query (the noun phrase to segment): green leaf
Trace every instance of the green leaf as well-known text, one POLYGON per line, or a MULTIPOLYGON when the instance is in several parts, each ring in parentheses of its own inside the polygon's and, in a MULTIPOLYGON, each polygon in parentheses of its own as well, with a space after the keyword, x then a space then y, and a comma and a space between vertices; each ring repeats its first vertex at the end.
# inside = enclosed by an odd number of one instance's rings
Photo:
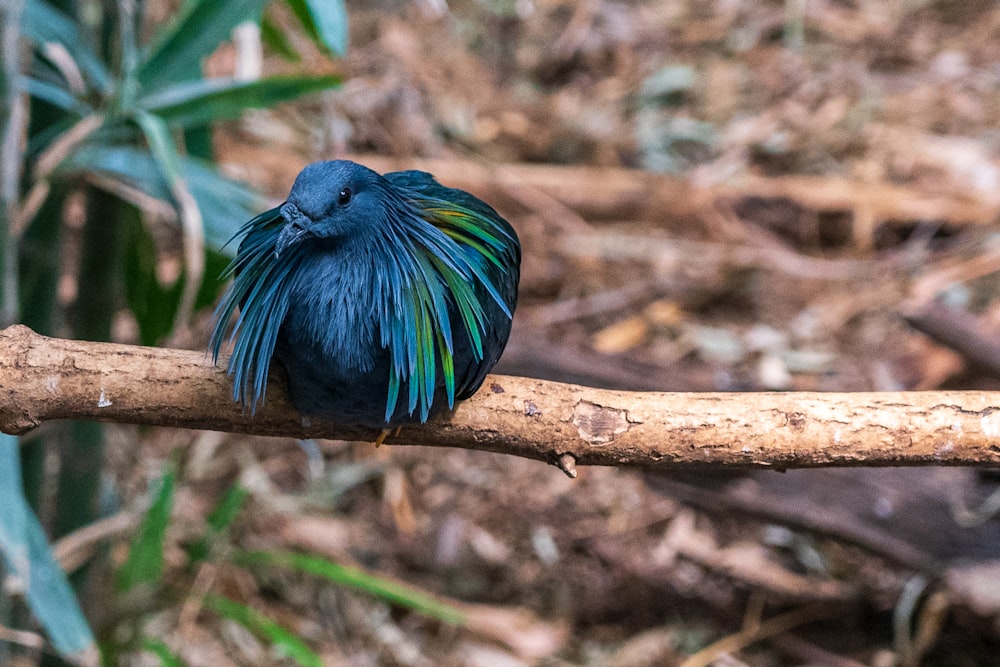
POLYGON ((246 109, 267 107, 314 92, 338 86, 341 78, 334 76, 301 77, 297 76, 276 76, 249 82, 227 79, 207 79, 182 83, 165 88, 139 101, 140 108, 157 115, 169 123, 186 127, 200 125, 213 121, 236 118, 246 109))
POLYGON ((233 556, 236 563, 247 566, 261 565, 288 568, 323 578, 338 585, 348 587, 448 624, 459 625, 464 623, 465 615, 460 609, 443 602, 424 592, 404 584, 380 578, 359 568, 339 564, 316 556, 292 552, 273 552, 255 551, 238 553, 233 556))
POLYGON ((26 502, 22 490, 18 438, 0 433, 0 508, 0 548, 8 573, 7 590, 22 589, 32 614, 42 626, 53 646, 65 658, 82 662, 86 659, 93 660, 97 650, 94 638, 63 571, 54 558, 42 527, 26 502))
POLYGON ((166 87, 170 84, 200 78, 201 72, 200 67, 202 59, 210 54, 224 41, 229 39, 232 29, 243 21, 259 21, 263 7, 267 0, 191 0, 185 4, 178 16, 159 31, 150 50, 138 70, 137 76, 143 87, 148 90, 166 87))
POLYGON ((265 14, 262 18, 260 26, 261 30, 261 38, 264 45, 274 53, 292 62, 297 62, 301 61, 301 57, 296 51, 282 29, 278 26, 265 14))
POLYGON ((154 241, 144 223, 136 217, 131 216, 126 230, 127 238, 124 262, 126 301, 138 325, 141 344, 150 346, 154 345, 171 332, 184 281, 178 279, 170 286, 162 286, 156 274, 157 257, 154 241))
POLYGON ((242 508, 245 501, 249 496, 249 492, 237 483, 230 487, 225 495, 209 515, 207 521, 209 529, 215 532, 219 532, 230 526, 242 508))
POLYGON ((211 554, 213 545, 220 540, 220 535, 235 519, 250 493, 238 484, 232 485, 207 518, 207 530, 201 538, 189 545, 188 554, 191 561, 206 560, 211 554))
POLYGON ((81 30, 79 24, 70 17, 50 4, 41 0, 32 0, 26 3, 22 19, 22 32, 40 51, 45 43, 52 42, 61 43, 74 60, 85 79, 95 90, 107 95, 112 90, 112 76, 81 30))
POLYGON ((166 123, 159 117, 138 109, 134 115, 136 121, 145 136, 153 157, 168 184, 173 185, 182 180, 183 178, 179 164, 179 156, 166 123))
POLYGON ((287 0, 288 4, 302 23, 308 35, 321 49, 341 56, 346 52, 348 39, 348 20, 346 10, 342 0, 287 0))
POLYGON ((171 469, 161 477, 157 493, 133 540, 128 556, 118 574, 118 586, 121 591, 128 591, 138 584, 159 582, 163 571, 163 558, 164 538, 173 505, 175 482, 175 474, 171 469))
POLYGON ((22 77, 21 81, 24 90, 30 95, 55 106, 62 110, 80 116, 88 114, 91 110, 89 106, 76 98, 66 89, 53 83, 30 77, 22 77))
MULTIPOLYGON (((0 548, 8 562, 28 564, 28 550, 27 527, 30 520, 30 509, 25 502, 22 492, 22 482, 20 472, 20 443, 16 437, 0 433, 0 500, 4 509, 0 514, 0 548)), ((21 568, 11 567, 15 575, 21 568)))
MULTIPOLYGON (((226 245, 243 223, 264 207, 260 197, 246 186, 226 178, 220 174, 208 163, 183 156, 180 161, 180 168, 203 215, 207 247, 233 255, 236 249, 232 244, 226 245)), ((130 146, 92 141, 79 148, 64 159, 56 170, 56 175, 66 178, 97 174, 135 189, 154 199, 168 203, 172 201, 169 187, 150 152, 130 146)), ((134 201, 141 208, 144 202, 134 201)))
POLYGON ((318 654, 311 650, 302 639, 292 632, 286 629, 269 617, 248 606, 224 597, 211 595, 205 597, 205 605, 223 616, 242 625, 255 635, 270 643, 275 651, 280 655, 289 657, 304 667, 322 667, 322 662, 318 654))
POLYGON ((186 667, 186 663, 181 658, 171 651, 167 645, 160 640, 151 638, 144 638, 142 642, 142 648, 147 651, 154 654, 159 658, 161 667, 186 667))

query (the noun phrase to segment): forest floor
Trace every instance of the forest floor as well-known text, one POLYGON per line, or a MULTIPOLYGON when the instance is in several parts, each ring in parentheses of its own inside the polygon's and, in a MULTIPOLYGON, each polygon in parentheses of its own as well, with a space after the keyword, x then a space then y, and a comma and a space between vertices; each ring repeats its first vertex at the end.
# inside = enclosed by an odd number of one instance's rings
MULTIPOLYGON (((331 62, 301 40, 304 63, 267 57, 266 71, 334 71, 345 77, 342 88, 318 99, 253 116, 218 132, 217 149, 226 168, 280 201, 300 168, 313 160, 350 156, 379 170, 421 167, 488 200, 513 223, 524 246, 523 278, 514 334, 497 371, 624 389, 692 391, 998 389, 997 370, 984 361, 1000 324, 1000 244, 1000 10, 994 2, 720 1, 497 0, 489 2, 350 3, 351 42, 345 59, 331 62)), ((233 529, 237 544, 262 549, 301 549, 365 568, 466 607, 470 620, 459 628, 299 575, 263 582, 218 565, 213 584, 272 615, 304 637, 329 665, 880 665, 993 665, 1000 654, 1000 523, 974 511, 997 483, 986 470, 892 469, 655 475, 624 469, 584 468, 576 481, 541 463, 476 452, 320 441, 318 458, 291 441, 153 430, 145 452, 154 461, 186 445, 172 554, 235 479, 250 491, 250 505, 233 529)), ((182 614, 163 633, 190 665, 283 664, 251 637, 210 619, 182 614)), ((202 579, 178 569, 176 586, 197 589, 202 579)), ((230 53, 223 49, 208 65, 225 70, 230 53)), ((133 476, 129 482, 138 496, 146 482, 133 476)))

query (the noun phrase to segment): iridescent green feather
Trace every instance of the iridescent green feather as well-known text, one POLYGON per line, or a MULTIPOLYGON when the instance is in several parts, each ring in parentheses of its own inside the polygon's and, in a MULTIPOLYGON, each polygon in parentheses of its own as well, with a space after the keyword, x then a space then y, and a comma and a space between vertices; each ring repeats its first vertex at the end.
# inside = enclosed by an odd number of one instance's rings
POLYGON ((446 301, 452 303, 471 344, 477 361, 482 361, 485 330, 485 313, 476 286, 480 286, 508 317, 512 316, 512 305, 502 296, 496 273, 513 264, 512 258, 517 253, 516 242, 502 220, 438 198, 415 196, 411 199, 423 221, 431 225, 431 229, 410 230, 415 243, 410 249, 413 272, 401 271, 403 275, 420 276, 407 288, 403 311, 387 323, 390 333, 388 344, 392 351, 393 369, 390 375, 386 417, 387 421, 394 414, 402 381, 409 383, 408 408, 411 414, 419 406, 422 421, 426 418, 433 399, 439 367, 442 374, 448 406, 454 407, 456 388, 451 321, 446 301), (398 344, 406 347, 407 353, 404 358, 395 348, 398 344))

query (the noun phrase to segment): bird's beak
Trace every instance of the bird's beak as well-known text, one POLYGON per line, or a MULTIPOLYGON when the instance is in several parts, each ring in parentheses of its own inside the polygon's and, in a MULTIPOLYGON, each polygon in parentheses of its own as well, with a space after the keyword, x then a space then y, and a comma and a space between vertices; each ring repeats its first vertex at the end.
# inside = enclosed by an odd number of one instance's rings
POLYGON ((311 221, 296 205, 287 202, 280 207, 279 212, 286 222, 279 235, 276 242, 274 254, 277 259, 286 249, 296 243, 309 232, 309 225, 311 221))

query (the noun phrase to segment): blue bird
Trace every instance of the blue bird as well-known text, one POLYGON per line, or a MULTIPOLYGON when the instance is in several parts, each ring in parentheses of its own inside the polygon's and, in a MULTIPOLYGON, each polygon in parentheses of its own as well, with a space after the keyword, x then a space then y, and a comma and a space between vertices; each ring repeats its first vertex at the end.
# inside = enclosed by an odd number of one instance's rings
POLYGON ((516 232, 493 208, 467 192, 442 186, 427 172, 407 171, 379 174, 354 162, 340 160, 311 163, 297 177, 286 202, 248 221, 235 236, 243 236, 237 255, 222 276, 235 279, 217 308, 211 347, 214 361, 227 338, 234 346, 227 370, 234 380, 233 399, 252 411, 263 401, 272 357, 286 368, 292 402, 301 413, 330 418, 344 424, 386 428, 423 421, 473 394, 498 360, 506 344, 516 304, 521 252, 516 232), (237 306, 240 311, 229 331, 237 306))

